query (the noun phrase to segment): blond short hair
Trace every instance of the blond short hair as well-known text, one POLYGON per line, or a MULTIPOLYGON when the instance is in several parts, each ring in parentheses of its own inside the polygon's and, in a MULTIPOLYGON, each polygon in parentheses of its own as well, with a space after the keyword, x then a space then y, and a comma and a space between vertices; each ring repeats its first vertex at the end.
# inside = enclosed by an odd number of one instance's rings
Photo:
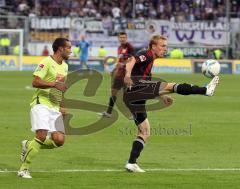
POLYGON ((152 49, 152 46, 156 44, 158 44, 156 43, 160 40, 166 40, 168 39, 164 36, 160 35, 156 35, 152 36, 152 38, 150 40, 148 48, 149 46, 149 49, 152 49))

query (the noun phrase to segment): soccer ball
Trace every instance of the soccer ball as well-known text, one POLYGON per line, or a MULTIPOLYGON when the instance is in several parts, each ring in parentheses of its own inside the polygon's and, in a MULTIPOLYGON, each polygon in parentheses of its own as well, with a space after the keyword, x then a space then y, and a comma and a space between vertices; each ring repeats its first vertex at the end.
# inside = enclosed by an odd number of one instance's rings
POLYGON ((213 78, 213 77, 218 75, 220 72, 221 67, 219 62, 215 60, 211 59, 204 61, 202 65, 202 72, 204 75, 205 76, 209 78, 213 78))

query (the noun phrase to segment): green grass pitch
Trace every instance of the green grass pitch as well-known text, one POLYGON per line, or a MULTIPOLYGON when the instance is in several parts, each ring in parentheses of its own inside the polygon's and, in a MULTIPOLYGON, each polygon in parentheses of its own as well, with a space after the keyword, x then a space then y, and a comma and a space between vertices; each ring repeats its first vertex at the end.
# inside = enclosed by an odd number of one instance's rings
MULTIPOLYGON (((168 132, 155 132, 148 142, 138 162, 140 166, 148 171, 142 174, 133 174, 125 172, 124 165, 128 158, 132 141, 135 136, 133 132, 135 127, 133 121, 126 119, 119 111, 119 119, 110 127, 86 136, 66 136, 66 141, 64 147, 54 150, 42 150, 31 166, 33 179, 27 180, 16 177, 16 172, 20 165, 19 157, 21 149, 20 142, 24 139, 30 139, 34 136, 30 129, 29 104, 33 91, 31 87, 32 72, 0 72, 0 181, 0 188, 16 189, 77 188, 94 188, 98 189, 123 188, 139 189, 144 188, 212 188, 239 188, 240 181, 240 100, 239 75, 221 75, 219 86, 214 97, 172 95, 176 101, 171 107, 157 111, 149 112, 149 118, 152 128, 161 128, 168 132), (172 134, 173 131, 185 131, 180 134, 172 134)), ((67 95, 75 99, 82 99, 104 105, 108 102, 110 82, 109 75, 105 74, 104 79, 95 97, 83 97, 83 90, 87 82, 85 80, 73 86, 67 95)), ((199 74, 161 74, 161 77, 170 82, 185 82, 203 85, 210 80, 199 74)), ((71 123, 84 126, 99 119, 96 113, 82 110, 68 110, 75 115, 71 123)))

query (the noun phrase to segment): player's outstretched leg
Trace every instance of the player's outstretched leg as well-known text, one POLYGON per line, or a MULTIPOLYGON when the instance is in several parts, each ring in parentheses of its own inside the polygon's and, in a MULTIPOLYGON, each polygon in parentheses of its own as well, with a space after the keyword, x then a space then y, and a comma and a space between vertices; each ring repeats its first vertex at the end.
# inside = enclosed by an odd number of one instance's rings
POLYGON ((217 76, 215 76, 206 87, 200 87, 195 85, 191 85, 186 83, 180 84, 174 84, 170 83, 166 86, 165 90, 170 91, 183 95, 188 95, 197 94, 209 96, 213 96, 217 85, 218 85, 219 81, 219 77, 217 76))

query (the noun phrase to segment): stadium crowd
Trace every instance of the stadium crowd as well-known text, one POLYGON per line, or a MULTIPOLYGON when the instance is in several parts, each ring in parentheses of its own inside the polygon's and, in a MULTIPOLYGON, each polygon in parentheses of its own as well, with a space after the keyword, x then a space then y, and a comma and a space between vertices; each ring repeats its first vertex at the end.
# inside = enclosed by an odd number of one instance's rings
MULTIPOLYGON (((102 18, 107 17, 118 18, 120 17, 145 19, 149 18, 154 19, 162 19, 169 20, 173 19, 176 21, 184 21, 207 20, 218 20, 225 17, 226 13, 226 0, 135 0, 135 11, 133 11, 133 1, 121 0, 122 1, 114 0, 57 0, 53 1, 45 0, 8 0, 6 3, 6 7, 15 14, 29 16, 72 16, 85 17, 102 18)), ((240 0, 230 0, 230 7, 231 17, 240 17, 240 0)))

